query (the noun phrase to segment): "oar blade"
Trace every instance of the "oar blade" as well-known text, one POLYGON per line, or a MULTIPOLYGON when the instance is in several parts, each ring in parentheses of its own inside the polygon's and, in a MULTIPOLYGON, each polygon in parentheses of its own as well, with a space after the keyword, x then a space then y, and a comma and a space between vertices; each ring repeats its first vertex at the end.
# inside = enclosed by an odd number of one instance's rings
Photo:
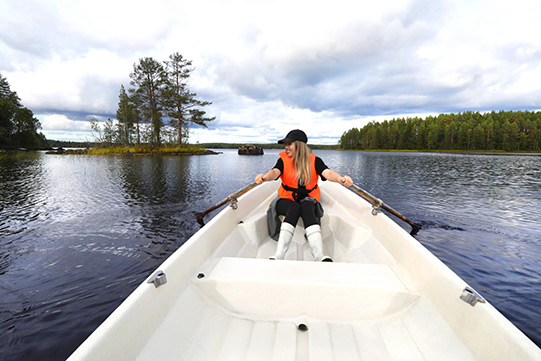
POLYGON ((410 226, 412 226, 412 230, 410 231, 410 235, 413 236, 415 236, 421 229, 422 228, 420 224, 416 223, 414 223, 410 226))
POLYGON ((196 212, 194 211, 193 213, 197 220, 197 221, 200 225, 202 228, 205 225, 204 220, 205 219, 203 219, 206 214, 203 212, 196 212))

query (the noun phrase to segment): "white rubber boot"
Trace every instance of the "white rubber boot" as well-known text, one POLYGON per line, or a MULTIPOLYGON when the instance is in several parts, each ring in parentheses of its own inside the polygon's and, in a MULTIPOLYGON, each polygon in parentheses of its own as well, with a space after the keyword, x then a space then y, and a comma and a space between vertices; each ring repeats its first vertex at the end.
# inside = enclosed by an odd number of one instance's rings
POLYGON ((306 228, 306 236, 311 249, 311 251, 314 257, 315 261, 332 262, 332 259, 328 256, 324 256, 323 251, 323 245, 322 238, 321 229, 320 225, 315 224, 306 228))
POLYGON ((283 260, 289 247, 294 232, 295 226, 285 222, 283 222, 280 229, 279 237, 276 251, 274 256, 270 257, 271 260, 283 260))

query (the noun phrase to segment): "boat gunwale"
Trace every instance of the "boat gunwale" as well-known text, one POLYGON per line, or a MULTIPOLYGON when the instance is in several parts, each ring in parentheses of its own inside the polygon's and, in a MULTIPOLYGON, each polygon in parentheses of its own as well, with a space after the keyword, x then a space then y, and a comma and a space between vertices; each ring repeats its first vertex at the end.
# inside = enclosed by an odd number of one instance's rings
MULTIPOLYGON (((441 315, 467 346, 480 359, 505 360, 509 359, 536 360, 541 354, 540 349, 488 302, 472 307, 459 299, 461 292, 467 285, 462 279, 426 248, 385 214, 371 215, 371 205, 342 186, 322 181, 322 203, 329 197, 352 216, 372 228, 375 236, 417 283, 424 296, 439 309, 441 315), (420 269, 418 259, 424 261, 420 269)), ((159 269, 167 275, 167 285, 157 288, 147 282, 154 272, 141 283, 125 300, 79 347, 68 360, 90 359, 97 356, 102 359, 115 357, 121 348, 123 357, 134 360, 145 345, 144 339, 148 339, 167 315, 177 298, 170 295, 182 293, 202 263, 218 249, 226 234, 233 232, 238 223, 253 212, 254 208, 249 205, 267 201, 277 187, 277 181, 259 186, 238 198, 238 209, 227 208, 222 210, 163 262, 159 269), (151 305, 152 316, 143 315, 151 305), (123 333, 126 329, 134 331, 128 335, 123 333), (216 232, 215 227, 222 227, 221 232, 216 232), (140 328, 141 321, 146 325, 140 328)))

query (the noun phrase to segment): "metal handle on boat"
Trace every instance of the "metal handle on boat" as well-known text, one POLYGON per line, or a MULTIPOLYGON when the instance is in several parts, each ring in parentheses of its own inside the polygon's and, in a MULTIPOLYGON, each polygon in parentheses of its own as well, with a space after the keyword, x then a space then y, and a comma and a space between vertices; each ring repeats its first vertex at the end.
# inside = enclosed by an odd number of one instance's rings
POLYGON ((469 304, 472 306, 475 306, 477 302, 485 303, 486 301, 479 293, 472 288, 468 286, 466 287, 465 287, 461 294, 460 299, 469 304))
POLYGON ((167 283, 167 279, 165 274, 163 271, 159 270, 148 280, 148 283, 153 283, 156 288, 157 288, 166 283, 167 283))
POLYGON ((205 211, 200 213, 196 213, 197 218, 198 222, 201 226, 205 226, 204 225, 203 217, 209 213, 219 208, 225 204, 229 202, 231 207, 236 210, 238 207, 237 202, 238 204, 237 198, 246 193, 250 190, 258 185, 257 183, 253 182, 242 188, 237 191, 218 203, 211 207, 205 211))
POLYGON ((402 220, 411 225, 412 229, 410 235, 414 236, 421 229, 421 225, 410 220, 386 204, 381 200, 368 192, 357 186, 354 183, 351 187, 352 190, 359 195, 367 200, 371 203, 373 207, 372 214, 376 216, 380 208, 385 210, 402 220))

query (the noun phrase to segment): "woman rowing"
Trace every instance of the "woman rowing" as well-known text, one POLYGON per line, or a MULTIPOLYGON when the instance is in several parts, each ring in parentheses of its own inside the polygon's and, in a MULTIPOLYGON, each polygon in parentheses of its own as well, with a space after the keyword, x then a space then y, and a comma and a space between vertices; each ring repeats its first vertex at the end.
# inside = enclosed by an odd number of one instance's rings
POLYGON ((331 258, 323 253, 323 247, 318 208, 321 209, 320 200, 320 190, 318 186, 320 176, 323 181, 328 180, 342 184, 348 188, 354 183, 349 176, 342 176, 328 168, 321 158, 317 157, 306 144, 308 139, 305 133, 301 130, 296 129, 289 132, 285 138, 277 142, 285 145, 285 151, 278 153, 280 157, 273 168, 266 173, 257 175, 254 181, 258 184, 280 178, 282 183, 278 191, 279 198, 275 204, 277 214, 285 217, 280 227, 277 248, 275 254, 269 259, 284 259, 294 232, 298 219, 302 217, 308 242, 315 260, 317 261, 332 262, 331 258))

